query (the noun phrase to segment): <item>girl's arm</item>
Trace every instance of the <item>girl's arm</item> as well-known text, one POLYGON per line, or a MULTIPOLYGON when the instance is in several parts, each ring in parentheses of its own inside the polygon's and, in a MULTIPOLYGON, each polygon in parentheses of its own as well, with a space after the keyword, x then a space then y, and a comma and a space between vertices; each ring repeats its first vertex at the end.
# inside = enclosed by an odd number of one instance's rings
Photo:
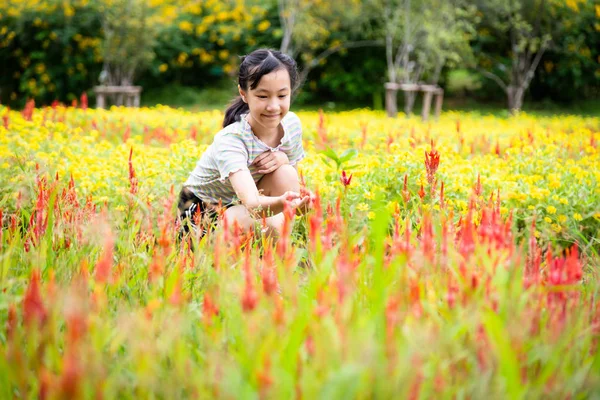
POLYGON ((291 191, 286 192, 281 196, 265 196, 260 194, 249 170, 240 170, 233 173, 229 176, 230 181, 235 191, 237 196, 249 211, 258 211, 263 215, 269 216, 277 214, 283 211, 286 201, 293 209, 306 203, 307 199, 301 197, 299 193, 291 191))

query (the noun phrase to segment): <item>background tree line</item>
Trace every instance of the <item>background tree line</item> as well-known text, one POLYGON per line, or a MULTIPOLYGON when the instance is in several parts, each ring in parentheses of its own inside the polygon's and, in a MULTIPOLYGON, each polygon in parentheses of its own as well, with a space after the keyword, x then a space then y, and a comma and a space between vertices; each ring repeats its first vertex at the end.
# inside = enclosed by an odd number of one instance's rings
MULTIPOLYGON (((30 97, 38 104, 48 104, 55 100, 70 102, 99 83, 142 85, 146 89, 177 85, 206 87, 221 79, 234 77, 239 55, 263 46, 280 49, 292 55, 299 61, 305 81, 301 97, 306 103, 341 99, 352 104, 368 106, 382 104, 384 82, 438 84, 455 94, 464 94, 483 101, 503 101, 508 108, 521 108, 525 98, 563 102, 600 97, 600 6, 591 0, 356 0, 204 0, 200 1, 166 0, 57 0, 35 1, 6 0, 0 7, 0 101, 19 108, 30 97)), ((405 109, 410 112, 415 99, 408 96, 405 109)))

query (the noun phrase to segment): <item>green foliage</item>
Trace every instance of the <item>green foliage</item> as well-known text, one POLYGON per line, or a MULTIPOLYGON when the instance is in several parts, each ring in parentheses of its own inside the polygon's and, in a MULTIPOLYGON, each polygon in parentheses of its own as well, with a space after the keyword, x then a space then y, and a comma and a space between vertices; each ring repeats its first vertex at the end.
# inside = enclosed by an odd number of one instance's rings
MULTIPOLYGON (((456 81, 455 71, 475 65, 506 80, 510 75, 513 62, 508 25, 516 26, 518 36, 516 50, 536 52, 545 37, 553 38, 531 81, 531 96, 536 100, 547 98, 562 101, 600 97, 600 12, 594 2, 546 0, 540 13, 535 12, 541 0, 480 1, 475 13, 471 2, 431 0, 385 0, 328 2, 320 0, 287 1, 282 13, 278 1, 238 0, 195 2, 164 0, 149 2, 138 0, 88 0, 28 2, 8 0, 0 2, 0 64, 4 67, 0 79, 0 102, 20 109, 28 98, 34 98, 38 105, 55 101, 70 102, 86 91, 97 85, 103 67, 119 65, 123 79, 144 86, 144 93, 172 85, 206 87, 223 79, 235 80, 239 56, 259 47, 281 48, 286 32, 285 17, 296 12, 289 50, 295 55, 306 82, 299 97, 300 102, 322 104, 326 101, 342 101, 355 105, 381 107, 384 82, 389 80, 384 47, 374 42, 385 37, 386 19, 392 15, 381 12, 388 3, 399 16, 394 24, 394 50, 405 38, 404 26, 407 22, 414 29, 409 33, 412 48, 406 62, 398 66, 397 74, 413 73, 417 80, 442 83, 456 81), (538 20, 545 31, 544 35, 532 35, 538 20)), ((504 96, 495 82, 483 79, 481 88, 469 90, 473 98, 497 100, 504 96)))
POLYGON ((330 161, 334 162, 338 171, 343 168, 350 169, 354 166, 348 166, 344 167, 344 164, 354 158, 358 155, 358 151, 352 148, 346 150, 339 155, 331 148, 329 147, 320 153, 324 156, 323 160, 326 164, 330 165, 330 161))
POLYGON ((73 5, 57 0, 48 0, 41 8, 26 7, 17 1, 4 2, 0 7, 0 63, 4 69, 0 76, 0 101, 19 107, 23 105, 27 98, 35 98, 38 103, 48 103, 57 98, 67 102, 76 98, 96 82, 101 66, 100 42, 101 28, 100 14, 94 3, 73 5))
POLYGON ((531 88, 532 94, 535 99, 549 97, 556 101, 564 102, 578 100, 582 98, 600 98, 600 6, 590 1, 578 2, 577 10, 568 9, 566 4, 556 12, 556 16, 560 18, 568 17, 561 26, 562 28, 555 40, 555 45, 550 48, 544 58, 531 88))
POLYGON ((446 91, 451 95, 465 96, 467 93, 475 91, 481 87, 481 81, 479 76, 466 69, 456 69, 450 71, 446 79, 446 91))
POLYGON ((100 78, 100 83, 105 85, 126 86, 133 84, 135 76, 142 70, 149 66, 154 58, 155 37, 157 33, 157 26, 151 23, 154 10, 147 5, 145 0, 115 0, 102 7, 101 5, 103 34, 101 53, 104 64, 103 74, 100 78))

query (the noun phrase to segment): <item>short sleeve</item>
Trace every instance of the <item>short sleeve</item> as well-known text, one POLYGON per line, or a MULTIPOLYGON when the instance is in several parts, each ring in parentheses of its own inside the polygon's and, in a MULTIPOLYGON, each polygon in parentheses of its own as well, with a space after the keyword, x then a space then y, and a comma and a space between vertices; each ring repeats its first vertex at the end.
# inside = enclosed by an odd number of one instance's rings
POLYGON ((305 153, 303 148, 302 135, 302 128, 300 120, 296 115, 294 115, 290 125, 290 151, 288 155, 288 158, 291 165, 295 165, 299 162, 305 157, 305 153))
POLYGON ((229 178, 230 174, 242 170, 248 170, 247 161, 248 163, 248 151, 241 138, 231 134, 227 134, 219 138, 215 144, 214 155, 215 153, 214 159, 220 175, 220 180, 224 181, 229 178))

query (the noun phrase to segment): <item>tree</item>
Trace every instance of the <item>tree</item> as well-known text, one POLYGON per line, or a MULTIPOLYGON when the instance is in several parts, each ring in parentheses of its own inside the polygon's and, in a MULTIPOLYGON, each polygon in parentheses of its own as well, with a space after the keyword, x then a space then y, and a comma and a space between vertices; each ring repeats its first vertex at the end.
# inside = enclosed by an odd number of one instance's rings
POLYGON ((145 0, 113 0, 104 10, 102 24, 104 34, 102 50, 102 56, 104 64, 100 78, 101 84, 120 86, 127 86, 132 85, 136 74, 149 65, 154 57, 153 48, 156 36, 156 28, 149 21, 152 11, 145 0))
POLYGON ((311 70, 322 63, 326 58, 335 53, 352 48, 383 45, 381 41, 368 39, 370 29, 368 16, 363 12, 361 1, 357 0, 334 1, 314 0, 277 0, 278 10, 282 31, 280 51, 303 61, 303 66, 299 81, 304 81, 311 70))
MULTIPOLYGON (((474 32, 472 20, 474 9, 461 0, 374 0, 370 3, 374 13, 381 19, 386 46, 386 55, 389 83, 415 84, 425 80, 430 84, 438 84, 442 70, 448 62, 456 64, 470 60, 472 55, 468 37, 474 32)), ((411 114, 417 92, 405 92, 405 114, 411 114)))
POLYGON ((483 17, 482 23, 484 28, 491 31, 489 46, 483 46, 479 70, 484 76, 493 80, 502 88, 506 95, 508 108, 512 112, 521 109, 525 93, 529 87, 544 54, 551 44, 553 31, 551 27, 550 11, 553 6, 548 0, 481 0, 479 7, 483 17), (495 51, 486 51, 493 46, 495 51), (498 49, 505 50, 498 54, 498 49))

